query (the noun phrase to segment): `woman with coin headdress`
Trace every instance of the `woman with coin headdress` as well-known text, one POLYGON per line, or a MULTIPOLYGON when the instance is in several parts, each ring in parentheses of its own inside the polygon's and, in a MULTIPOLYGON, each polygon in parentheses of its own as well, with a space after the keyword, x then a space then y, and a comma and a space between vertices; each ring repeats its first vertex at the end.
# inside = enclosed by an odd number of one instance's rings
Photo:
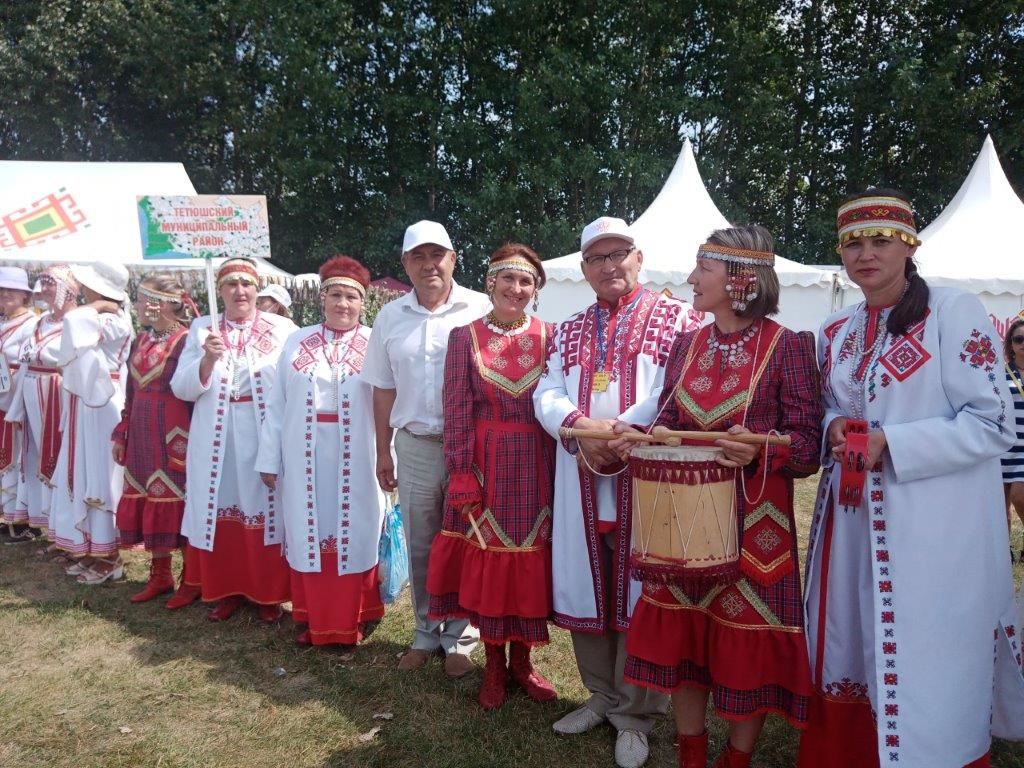
POLYGON ((801 741, 799 765, 808 768, 892 765, 914 768, 988 767, 994 667, 994 628, 1013 597, 999 458, 1015 442, 1012 407, 991 322, 979 299, 958 289, 928 286, 912 260, 920 243, 910 199, 896 189, 870 188, 844 199, 837 212, 838 250, 849 278, 863 291, 865 300, 826 319, 817 338, 825 407, 824 461, 807 556, 806 616, 814 695, 810 724, 801 741))
POLYGON ((716 230, 698 250, 695 268, 687 279, 694 292, 693 308, 713 314, 714 321, 695 332, 678 337, 669 358, 656 426, 684 430, 728 432, 728 438, 716 440, 717 458, 709 452, 702 469, 682 468, 681 475, 707 473, 704 481, 725 481, 729 519, 722 534, 738 557, 706 570, 636 559, 638 540, 643 550, 645 528, 634 520, 634 573, 644 584, 628 630, 625 678, 634 684, 672 693, 681 768, 705 768, 708 745, 705 712, 710 695, 716 713, 729 723, 727 740, 714 768, 747 768, 767 715, 774 712, 800 728, 806 726, 811 691, 804 634, 793 497, 793 479, 813 474, 818 469, 822 411, 818 373, 810 336, 790 331, 767 317, 778 312, 779 282, 774 269, 773 239, 767 229, 755 225, 716 230), (789 445, 741 442, 735 438, 750 433, 788 435, 789 445))
POLYGON ((142 546, 151 554, 150 574, 145 589, 129 598, 133 602, 148 601, 174 589, 175 583, 171 571, 171 553, 180 546, 185 551, 181 590, 166 604, 169 609, 183 607, 198 597, 198 590, 185 584, 190 559, 194 557, 180 533, 184 508, 185 464, 191 405, 175 397, 170 388, 170 381, 177 368, 188 331, 190 309, 195 316, 195 307, 178 277, 170 274, 156 274, 141 280, 137 291, 136 310, 139 321, 146 329, 136 339, 129 362, 125 404, 121 421, 112 434, 114 460, 124 467, 124 490, 117 509, 117 523, 123 548, 142 546))
POLYGON ((226 621, 246 600, 257 606, 260 620, 275 621, 281 614, 280 604, 289 600, 289 572, 281 552, 282 532, 278 517, 277 497, 264 486, 254 467, 269 400, 275 383, 278 359, 285 341, 295 329, 294 323, 280 316, 257 311, 258 272, 251 259, 229 258, 217 269, 217 289, 224 306, 215 329, 210 315, 193 321, 170 386, 175 396, 194 404, 186 457, 186 491, 182 533, 196 551, 195 569, 188 569, 185 584, 200 588, 203 601, 218 601, 207 617, 212 621, 226 621))
MULTIPOLYGON (((28 520, 29 527, 21 535, 31 540, 41 528, 49 527, 52 492, 55 484, 53 478, 62 441, 61 425, 62 415, 61 372, 58 364, 65 313, 75 307, 80 288, 67 264, 56 264, 45 269, 39 278, 40 299, 48 308, 35 322, 31 332, 23 341, 19 354, 19 367, 14 384, 15 388, 5 420, 14 423, 24 423, 23 469, 20 475, 14 520, 28 520)), ((57 551, 57 544, 51 544, 48 551, 57 551)))
POLYGON ((0 352, 3 369, 0 373, 0 523, 3 523, 4 533, 13 541, 25 541, 39 532, 28 531, 28 515, 16 515, 17 496, 24 438, 23 423, 6 422, 5 416, 12 404, 14 396, 14 377, 20 366, 19 356, 22 344, 34 329, 38 316, 31 310, 32 292, 24 269, 17 267, 0 267, 0 352))
POLYGON ((370 278, 368 270, 355 259, 341 255, 329 259, 319 270, 323 322, 300 329, 289 338, 282 351, 256 465, 267 488, 278 495, 290 577, 294 621, 308 625, 296 638, 298 645, 354 645, 363 639, 368 624, 381 619, 384 611, 378 588, 378 548, 386 503, 376 479, 376 452, 371 385, 362 378, 362 366, 371 330, 359 321, 370 278))
POLYGON ((512 242, 497 249, 490 257, 486 288, 494 308, 485 317, 450 332, 444 379, 444 449, 449 481, 443 527, 432 545, 427 581, 432 619, 467 618, 478 628, 486 650, 486 664, 478 702, 487 711, 503 705, 509 678, 536 702, 556 699, 556 689, 531 666, 531 648, 548 643, 547 621, 551 612, 551 527, 554 442, 543 430, 534 415, 532 397, 545 365, 552 326, 526 314, 546 280, 543 266, 535 251, 524 245, 512 242))

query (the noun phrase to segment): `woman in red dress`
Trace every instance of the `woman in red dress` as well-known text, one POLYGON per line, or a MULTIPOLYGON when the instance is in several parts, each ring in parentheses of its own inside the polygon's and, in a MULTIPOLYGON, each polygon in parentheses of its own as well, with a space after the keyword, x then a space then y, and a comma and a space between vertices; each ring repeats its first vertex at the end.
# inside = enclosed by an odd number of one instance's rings
POLYGON ((778 311, 779 282, 774 271, 773 239, 759 225, 717 230, 698 251, 696 266, 688 279, 694 290, 694 308, 713 314, 715 322, 678 338, 670 355, 657 423, 672 429, 767 433, 773 430, 792 438, 789 447, 767 447, 720 439, 716 444, 723 450, 722 465, 737 468, 736 499, 740 554, 738 571, 710 588, 664 574, 646 578, 628 630, 625 678, 633 683, 671 693, 678 733, 680 767, 705 768, 708 745, 705 715, 709 694, 717 714, 729 722, 729 738, 714 768, 746 768, 768 713, 780 714, 799 729, 805 726, 811 689, 803 619, 793 500, 793 479, 813 474, 818 469, 822 418, 819 378, 811 336, 787 330, 766 317, 778 311))
POLYGON ((478 701, 486 711, 503 705, 509 676, 535 701, 553 700, 557 695, 552 685, 531 667, 530 648, 548 642, 547 620, 551 610, 550 543, 554 445, 535 420, 531 396, 543 371, 551 327, 524 312, 545 282, 544 271, 538 255, 524 244, 506 244, 491 255, 486 285, 494 308, 487 316, 451 332, 445 367, 444 400, 444 444, 449 483, 443 528, 432 545, 427 581, 432 619, 467 618, 478 628, 486 650, 486 664, 478 701))
POLYGON ((185 462, 191 405, 175 397, 169 387, 188 332, 187 304, 191 302, 178 278, 171 275, 157 275, 144 279, 139 285, 136 302, 137 318, 148 329, 138 336, 130 358, 125 404, 121 421, 112 434, 114 461, 124 466, 124 490, 116 511, 116 521, 123 549, 141 545, 152 555, 148 582, 142 591, 129 598, 133 602, 146 602, 174 589, 175 584, 171 570, 171 554, 176 548, 185 547, 182 587, 166 604, 169 609, 181 608, 198 598, 198 589, 183 584, 189 558, 186 541, 180 534, 184 506, 185 462))

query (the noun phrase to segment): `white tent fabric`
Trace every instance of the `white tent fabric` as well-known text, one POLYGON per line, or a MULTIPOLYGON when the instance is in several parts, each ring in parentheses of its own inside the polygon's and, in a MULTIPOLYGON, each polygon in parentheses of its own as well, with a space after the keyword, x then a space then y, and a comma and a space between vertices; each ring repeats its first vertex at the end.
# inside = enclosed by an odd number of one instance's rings
MULTIPOLYGON (((930 285, 955 287, 977 295, 989 313, 991 322, 1002 337, 1008 324, 1024 305, 1024 248, 1013 229, 1014 222, 1024 221, 1024 204, 1011 187, 1001 166, 993 141, 988 136, 967 177, 952 200, 936 219, 920 232, 922 243, 915 256, 921 274, 930 285)), ((843 305, 848 306, 864 299, 861 293, 843 273, 843 305)))
MULTIPOLYGON (((136 197, 140 195, 195 195, 195 189, 181 163, 109 163, 22 161, 0 161, 0 262, 17 263, 30 269, 43 263, 109 260, 124 264, 134 275, 165 269, 202 269, 196 260, 143 260, 136 197)), ((274 281, 288 281, 291 275, 260 259, 260 273, 274 281)))
MULTIPOLYGON (((694 266, 697 248, 714 229, 731 226, 712 200, 701 178, 688 138, 663 188, 648 208, 631 226, 644 257, 644 267, 640 275, 641 283, 653 290, 669 290, 675 295, 689 300, 692 294, 686 280, 694 266)), ((795 330, 814 330, 831 307, 832 273, 777 256, 776 267, 782 288, 778 321, 795 330)), ((580 256, 578 252, 543 262, 549 282, 542 293, 539 314, 545 320, 558 321, 593 302, 593 293, 583 277, 580 267, 580 256)))

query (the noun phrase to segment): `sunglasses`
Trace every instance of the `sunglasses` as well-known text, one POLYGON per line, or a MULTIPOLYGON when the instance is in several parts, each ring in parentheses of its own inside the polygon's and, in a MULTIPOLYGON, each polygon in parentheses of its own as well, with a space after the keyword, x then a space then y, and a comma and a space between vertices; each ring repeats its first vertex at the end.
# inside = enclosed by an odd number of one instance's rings
POLYGON ((1024 343, 1024 335, 1015 335, 1011 337, 1011 342, 1015 344, 1019 344, 1024 343))

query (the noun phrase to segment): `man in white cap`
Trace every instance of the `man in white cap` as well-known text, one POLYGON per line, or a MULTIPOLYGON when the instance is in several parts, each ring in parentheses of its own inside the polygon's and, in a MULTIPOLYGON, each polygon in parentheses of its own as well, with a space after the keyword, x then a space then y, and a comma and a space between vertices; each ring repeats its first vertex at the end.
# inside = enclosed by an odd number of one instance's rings
POLYGON ((469 656, 477 641, 477 633, 466 620, 439 621, 428 619, 429 599, 426 588, 427 566, 431 543, 441 528, 447 480, 442 440, 443 428, 442 387, 449 332, 482 316, 491 308, 487 296, 461 287, 452 279, 457 257, 444 226, 424 219, 406 228, 401 262, 415 289, 383 307, 376 319, 361 375, 374 386, 374 413, 376 433, 378 482, 385 491, 398 489, 410 558, 410 579, 416 626, 411 645, 398 664, 400 670, 420 669, 439 648, 445 653, 445 672, 452 677, 461 677, 473 668, 469 656), (390 447, 394 431, 398 467, 397 478, 390 447))
POLYGON ((286 289, 282 285, 271 283, 257 293, 257 309, 262 312, 267 312, 291 319, 290 307, 292 303, 292 298, 286 289))
POLYGON ((581 680, 592 694, 586 704, 553 724, 558 734, 580 734, 607 720, 618 732, 615 755, 618 766, 636 768, 648 759, 647 737, 657 717, 667 710, 668 696, 624 683, 623 674, 626 659, 625 638, 632 609, 640 595, 641 582, 629 580, 632 487, 629 473, 618 473, 618 460, 605 441, 591 439, 569 440, 558 434, 561 427, 609 430, 617 419, 630 423, 653 423, 668 355, 677 334, 697 328, 701 318, 686 302, 646 290, 638 281, 644 256, 625 221, 604 216, 584 227, 581 238, 582 272, 598 297, 596 303, 563 322, 556 331, 546 369, 534 395, 535 413, 546 430, 559 441, 556 460, 552 564, 555 624, 570 631, 581 680))

